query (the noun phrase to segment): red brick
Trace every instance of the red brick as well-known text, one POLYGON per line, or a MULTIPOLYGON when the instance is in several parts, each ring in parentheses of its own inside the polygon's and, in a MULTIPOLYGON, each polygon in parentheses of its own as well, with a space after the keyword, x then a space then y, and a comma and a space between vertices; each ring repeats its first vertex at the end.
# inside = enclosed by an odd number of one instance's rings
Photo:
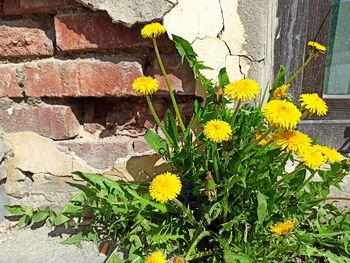
POLYGON ((100 169, 111 169, 116 161, 120 158, 126 157, 130 154, 132 150, 131 146, 132 140, 131 138, 123 137, 112 137, 108 138, 94 140, 83 140, 85 139, 76 140, 64 141, 57 143, 61 146, 67 151, 71 151, 84 160, 90 165, 95 168, 100 169))
MULTIPOLYGON (((117 49, 143 47, 151 48, 153 43, 149 40, 143 39, 140 34, 141 28, 140 24, 131 28, 127 27, 122 24, 115 24, 107 14, 98 12, 96 13, 68 14, 55 16, 55 25, 57 45, 60 50, 65 51, 96 51, 100 49, 117 49)), ((159 41, 161 47, 172 47, 173 45, 171 41, 164 35, 159 41)))
POLYGON ((66 139, 74 137, 78 134, 80 127, 79 122, 70 107, 57 105, 53 106, 32 107, 3 109, 0 110, 0 121, 3 132, 9 132, 32 131, 49 138, 56 139, 66 139))
POLYGON ((6 65, 4 66, 0 66, 0 97, 22 97, 21 89, 18 83, 18 80, 16 74, 16 69, 14 66, 6 65))
MULTIPOLYGON (((180 56, 176 55, 163 55, 162 58, 165 67, 171 84, 173 89, 177 94, 190 95, 195 95, 195 89, 196 83, 194 78, 193 71, 185 61, 183 65, 180 56)), ((159 82, 159 87, 160 91, 168 91, 165 80, 162 74, 158 63, 156 59, 151 62, 151 66, 145 75, 153 75, 159 82)))
POLYGON ((77 5, 77 3, 73 0, 3 0, 3 13, 6 15, 16 15, 34 13, 52 13, 59 9, 77 5))
POLYGON ((0 57, 3 58, 19 57, 38 56, 48 56, 53 54, 53 41, 54 33, 52 25, 52 19, 46 16, 39 19, 28 19, 12 20, 8 21, 0 20, 0 57))
POLYGON ((143 75, 141 64, 137 62, 120 61, 118 62, 93 60, 87 59, 80 59, 72 61, 63 61, 53 60, 45 62, 33 63, 28 63, 23 66, 24 82, 24 88, 27 96, 36 97, 96 97, 113 96, 117 97, 122 96, 128 96, 132 94, 131 86, 134 79, 143 75))

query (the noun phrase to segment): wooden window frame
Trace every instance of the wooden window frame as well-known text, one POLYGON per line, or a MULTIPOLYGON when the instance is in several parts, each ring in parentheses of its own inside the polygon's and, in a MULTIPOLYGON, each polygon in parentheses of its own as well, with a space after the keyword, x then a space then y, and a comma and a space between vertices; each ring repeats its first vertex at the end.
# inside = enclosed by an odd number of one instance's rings
MULTIPOLYGON (((274 53, 274 74, 278 73, 279 65, 281 64, 287 67, 287 76, 292 75, 302 64, 306 60, 309 50, 307 46, 308 41, 313 40, 327 45, 328 41, 330 24, 330 19, 332 11, 332 0, 278 0, 277 16, 279 21, 277 30, 276 31, 274 53)), ((301 93, 317 93, 323 98, 326 59, 326 55, 319 55, 304 71, 304 73, 299 75, 293 82, 291 91, 294 98, 298 98, 301 93)), ((328 98, 324 98, 329 107, 329 112, 324 119, 333 120, 350 120, 350 99, 344 99, 338 98, 334 99, 328 98)))

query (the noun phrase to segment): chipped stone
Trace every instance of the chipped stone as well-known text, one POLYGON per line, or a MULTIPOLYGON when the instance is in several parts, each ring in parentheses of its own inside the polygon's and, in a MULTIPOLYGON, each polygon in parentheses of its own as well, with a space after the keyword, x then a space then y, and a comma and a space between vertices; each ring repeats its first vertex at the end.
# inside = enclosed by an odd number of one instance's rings
POLYGON ((75 0, 78 2, 94 10, 102 10, 106 11, 113 21, 117 23, 121 22, 129 26, 130 26, 136 23, 144 23, 149 22, 154 20, 158 20, 162 19, 164 15, 168 12, 174 7, 175 1, 163 0, 145 0, 141 1, 135 0, 75 0))
POLYGON ((6 167, 11 167, 36 174, 39 173, 53 174, 59 176, 69 175, 74 171, 78 170, 85 171, 91 171, 95 170, 87 165, 84 165, 75 160, 70 156, 65 154, 59 150, 52 140, 46 138, 32 132, 17 132, 19 133, 7 134, 3 136, 5 144, 8 150, 11 149, 14 157, 6 161, 6 167))

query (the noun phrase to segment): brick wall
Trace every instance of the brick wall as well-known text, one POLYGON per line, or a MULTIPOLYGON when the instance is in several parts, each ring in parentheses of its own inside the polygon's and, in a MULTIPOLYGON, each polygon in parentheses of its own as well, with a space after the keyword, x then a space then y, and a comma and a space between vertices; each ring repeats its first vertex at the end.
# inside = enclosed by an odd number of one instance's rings
MULTIPOLYGON (((94 12, 71 0, 0 0, 0 127, 2 133, 11 133, 23 131, 33 131, 38 134, 54 140, 59 145, 68 151, 72 151, 92 166, 99 169, 110 167, 118 158, 147 149, 142 142, 142 135, 147 127, 153 127, 154 124, 144 99, 136 96, 131 89, 131 84, 134 78, 144 75, 155 75, 160 81, 160 90, 153 100, 160 115, 164 114, 165 105, 169 105, 165 84, 155 59, 150 41, 143 40, 140 36, 141 24, 130 28, 120 24, 113 24, 106 12, 94 12)), ((171 41, 165 35, 159 41, 161 51, 179 101, 185 115, 190 117, 195 87, 192 71, 182 64, 171 41)))

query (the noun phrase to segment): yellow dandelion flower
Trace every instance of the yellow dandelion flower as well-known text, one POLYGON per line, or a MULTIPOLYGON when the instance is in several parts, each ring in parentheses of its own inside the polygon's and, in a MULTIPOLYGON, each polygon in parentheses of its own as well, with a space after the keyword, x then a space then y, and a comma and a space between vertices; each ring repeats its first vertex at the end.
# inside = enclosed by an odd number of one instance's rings
POLYGON ((154 178, 151 183, 149 189, 150 194, 152 198, 159 202, 164 203, 165 203, 174 199, 180 194, 181 190, 182 187, 181 182, 178 176, 169 172, 165 172, 165 173, 159 175, 154 178))
POLYGON ((326 162, 327 160, 321 152, 318 147, 312 146, 310 146, 303 150, 304 151, 299 152, 299 156, 303 162, 306 167, 316 170, 320 169, 326 162))
POLYGON ((157 251, 146 257, 145 262, 146 263, 167 263, 166 257, 162 252, 158 251, 157 251))
POLYGON ((341 154, 335 149, 327 146, 315 145, 315 146, 323 155, 326 159, 328 161, 331 163, 335 163, 340 162, 343 158, 341 154))
POLYGON ((273 234, 278 235, 287 235, 291 233, 296 227, 297 226, 297 222, 292 220, 285 220, 282 222, 276 223, 276 224, 270 227, 270 230, 273 234))
POLYGON ((239 101, 253 100, 259 93, 260 88, 258 83, 254 80, 250 79, 243 79, 230 83, 224 87, 224 95, 226 95, 229 99, 239 101))
POLYGON ((135 93, 143 95, 150 95, 156 92, 158 89, 159 84, 157 80, 151 77, 139 77, 134 80, 132 84, 132 88, 135 93))
POLYGON ((281 128, 287 129, 291 129, 295 127, 299 122, 301 117, 301 113, 298 109, 293 103, 281 100, 272 100, 266 104, 263 110, 263 114, 265 118, 269 123, 271 125, 281 128))
POLYGON ((209 121, 205 124, 203 132, 205 137, 214 143, 221 143, 221 142, 230 140, 232 134, 232 130, 230 126, 227 122, 220 120, 215 119, 209 121))
POLYGON ((285 150, 288 152, 293 152, 295 153, 300 152, 304 150, 311 145, 312 140, 309 136, 301 132, 294 130, 291 130, 287 131, 283 131, 275 134, 274 137, 275 142, 277 146, 283 150, 285 150))
MULTIPOLYGON (((262 139, 258 144, 258 145, 263 146, 270 142, 270 138, 268 137, 266 137, 262 139)), ((258 140, 262 137, 262 134, 260 133, 256 133, 255 137, 257 141, 258 140)))
POLYGON ((313 41, 309 41, 308 43, 308 47, 309 45, 312 49, 313 50, 319 53, 325 54, 325 53, 327 49, 324 45, 318 43, 313 41))
POLYGON ((315 93, 311 93, 313 94, 301 94, 300 97, 301 106, 305 108, 309 113, 318 115, 319 116, 323 116, 327 114, 328 108, 328 107, 325 101, 321 98, 315 93))
POLYGON ((165 27, 159 23, 157 22, 153 22, 155 23, 151 23, 144 26, 141 31, 141 34, 143 38, 155 38, 165 33, 166 31, 165 27))
POLYGON ((283 99, 283 98, 286 94, 286 93, 290 86, 290 84, 285 84, 281 86, 276 89, 273 94, 273 100, 278 100, 283 99))

